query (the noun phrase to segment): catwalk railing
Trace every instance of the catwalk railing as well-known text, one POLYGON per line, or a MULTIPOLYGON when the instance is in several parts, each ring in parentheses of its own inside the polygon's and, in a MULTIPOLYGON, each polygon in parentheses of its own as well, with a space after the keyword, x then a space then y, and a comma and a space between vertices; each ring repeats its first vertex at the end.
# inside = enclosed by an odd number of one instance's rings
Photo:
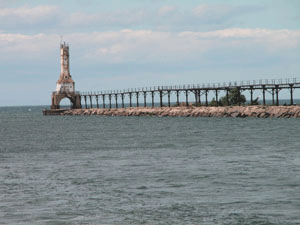
MULTIPOLYGON (((125 98, 127 97, 129 101, 129 107, 133 107, 133 96, 135 96, 135 102, 137 107, 139 107, 139 97, 141 94, 144 98, 144 106, 147 107, 147 95, 151 95, 152 108, 155 106, 154 97, 155 93, 159 95, 159 106, 163 107, 163 97, 167 95, 168 99, 167 106, 171 106, 170 98, 172 93, 176 93, 176 105, 180 105, 180 93, 185 93, 185 103, 189 105, 189 94, 192 93, 195 95, 195 105, 201 105, 201 96, 205 95, 205 105, 209 106, 208 97, 209 92, 214 91, 216 103, 218 107, 218 95, 220 91, 226 91, 227 98, 230 90, 237 89, 240 93, 247 90, 250 90, 250 104, 253 104, 253 94, 255 90, 261 90, 263 93, 263 104, 266 105, 266 91, 272 95, 272 101, 273 105, 279 105, 279 92, 284 89, 288 89, 290 92, 290 104, 294 105, 293 93, 295 88, 300 88, 300 78, 288 78, 290 79, 254 80, 250 81, 226 82, 220 83, 198 84, 182 85, 160 86, 137 88, 133 88, 121 90, 112 90, 96 92, 78 92, 85 101, 84 107, 88 109, 87 99, 90 99, 90 107, 93 108, 93 99, 96 99, 96 107, 100 108, 99 97, 102 101, 102 107, 106 108, 106 100, 108 97, 108 107, 112 109, 112 98, 115 98, 115 107, 118 108, 118 100, 121 99, 121 107, 125 108, 125 98)), ((228 106, 231 103, 227 100, 228 106)))

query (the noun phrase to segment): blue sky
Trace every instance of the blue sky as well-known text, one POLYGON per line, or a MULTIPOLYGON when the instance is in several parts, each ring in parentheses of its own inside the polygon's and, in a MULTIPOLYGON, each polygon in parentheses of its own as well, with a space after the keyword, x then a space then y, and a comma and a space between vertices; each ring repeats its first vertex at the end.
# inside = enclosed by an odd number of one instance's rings
POLYGON ((59 49, 60 37, 70 45, 70 62, 71 74, 76 83, 76 91, 97 91, 163 85, 218 82, 261 79, 272 79, 300 77, 300 0, 255 0, 249 1, 193 0, 189 1, 175 0, 113 0, 109 1, 95 0, 26 0, 0 0, 0 106, 21 105, 50 105, 50 96, 55 87, 60 71, 59 49))

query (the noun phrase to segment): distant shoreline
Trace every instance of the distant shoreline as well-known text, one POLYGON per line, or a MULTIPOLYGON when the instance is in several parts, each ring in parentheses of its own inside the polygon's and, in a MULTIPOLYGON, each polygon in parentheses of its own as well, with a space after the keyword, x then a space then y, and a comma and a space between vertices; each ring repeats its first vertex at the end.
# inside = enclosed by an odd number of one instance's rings
POLYGON ((142 107, 120 108, 105 109, 101 108, 81 109, 71 109, 49 110, 43 110, 44 115, 78 116, 87 116, 91 115, 106 116, 122 116, 126 117, 131 116, 146 116, 169 117, 229 117, 244 118, 248 117, 263 118, 300 118, 300 106, 260 106, 238 106, 216 107, 198 107, 192 106, 170 107, 142 107))

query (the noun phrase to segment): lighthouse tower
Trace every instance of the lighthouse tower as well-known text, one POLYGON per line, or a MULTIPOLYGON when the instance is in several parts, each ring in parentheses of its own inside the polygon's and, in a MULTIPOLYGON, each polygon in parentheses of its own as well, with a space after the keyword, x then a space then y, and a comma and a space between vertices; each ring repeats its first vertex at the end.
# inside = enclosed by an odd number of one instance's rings
POLYGON ((75 92, 75 83, 72 79, 71 75, 70 74, 69 53, 69 46, 65 43, 63 44, 61 44, 60 49, 61 69, 59 80, 57 81, 56 90, 57 93, 70 93, 75 92))
POLYGON ((51 109, 60 109, 60 101, 65 98, 68 98, 72 104, 71 108, 76 109, 81 108, 81 98, 80 93, 76 92, 75 91, 75 83, 72 78, 70 74, 69 53, 69 46, 65 43, 64 43, 60 45, 60 49, 61 69, 60 76, 56 84, 56 91, 52 93, 52 100, 51 109))

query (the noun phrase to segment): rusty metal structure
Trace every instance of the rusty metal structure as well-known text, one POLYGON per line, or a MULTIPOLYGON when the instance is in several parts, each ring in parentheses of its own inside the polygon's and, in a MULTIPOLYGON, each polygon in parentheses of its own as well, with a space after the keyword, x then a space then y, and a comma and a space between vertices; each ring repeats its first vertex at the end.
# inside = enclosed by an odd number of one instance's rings
MULTIPOLYGON (((195 98, 194 104, 197 105, 209 106, 208 96, 209 92, 213 92, 215 96, 217 107, 218 105, 219 93, 222 91, 226 93, 227 98, 229 91, 236 88, 241 93, 244 91, 250 91, 250 104, 253 104, 254 100, 253 97, 254 91, 261 91, 263 96, 262 100, 264 105, 266 105, 266 93, 272 94, 272 104, 279 106, 279 92, 284 89, 288 89, 290 92, 290 104, 293 105, 294 101, 293 94, 295 89, 300 88, 300 78, 291 78, 293 79, 265 80, 259 80, 235 82, 195 85, 159 86, 146 88, 139 88, 123 90, 106 91, 96 92, 81 92, 80 95, 82 99, 84 99, 85 105, 84 103, 85 108, 94 108, 93 100, 95 100, 97 109, 100 107, 99 100, 102 101, 102 108, 112 108, 112 97, 115 103, 115 108, 119 108, 118 100, 121 100, 121 107, 125 108, 125 98, 128 98, 129 102, 129 107, 133 107, 133 98, 135 98, 135 103, 136 107, 140 106, 139 98, 141 95, 144 99, 144 107, 148 106, 146 100, 147 95, 151 95, 151 106, 155 107, 154 95, 159 95, 159 106, 161 107, 166 106, 171 107, 171 94, 176 94, 176 105, 180 105, 180 95, 184 94, 184 101, 187 106, 189 103, 189 97, 190 93, 194 94, 195 98), (167 95, 167 102, 165 106, 163 99, 167 95), (201 103, 201 97, 204 96, 205 100, 201 103), (106 99, 108 99, 108 104, 106 104, 106 99), (89 99, 89 107, 87 102, 89 99)), ((228 105, 231 103, 227 99, 228 105)))
POLYGON ((60 45, 61 70, 60 76, 59 78, 56 85, 56 91, 52 93, 52 97, 51 95, 52 100, 51 109, 60 109, 60 103, 62 99, 67 98, 70 100, 72 109, 81 108, 81 96, 79 92, 75 92, 75 83, 72 78, 70 73, 69 52, 69 46, 65 43, 64 43, 60 45))

